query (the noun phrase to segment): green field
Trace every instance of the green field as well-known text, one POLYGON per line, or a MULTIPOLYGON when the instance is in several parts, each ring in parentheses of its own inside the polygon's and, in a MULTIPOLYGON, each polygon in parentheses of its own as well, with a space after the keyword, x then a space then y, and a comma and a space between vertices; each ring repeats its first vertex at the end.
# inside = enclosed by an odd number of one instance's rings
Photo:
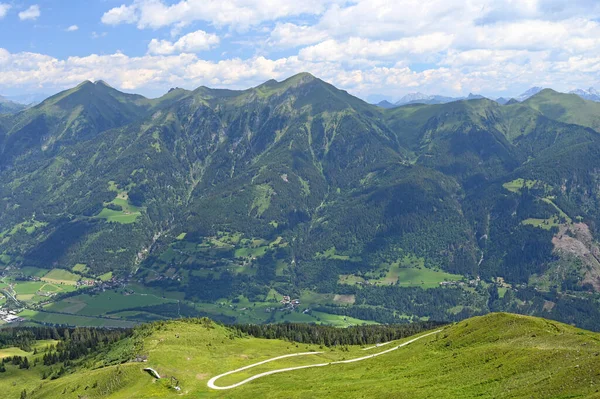
POLYGON ((90 270, 89 269, 86 264, 82 264, 78 263, 73 266, 72 270, 77 273, 85 273, 90 270))
POLYGON ((51 294, 70 292, 75 290, 75 286, 57 283, 53 283, 49 281, 12 281, 14 291, 18 300, 26 302, 34 302, 34 303, 48 300, 51 294))
POLYGON ((64 269, 53 269, 41 278, 43 279, 41 280, 57 284, 72 285, 76 285, 77 281, 81 280, 81 276, 64 269))
POLYGON ((156 305, 175 301, 171 299, 164 299, 153 295, 133 293, 128 295, 121 292, 116 292, 111 290, 99 293, 93 296, 86 294, 70 297, 55 303, 49 304, 44 309, 48 311, 69 313, 86 316, 99 316, 106 315, 111 312, 127 309, 139 307, 156 305))
POLYGON ((26 266, 24 267, 19 268, 19 272, 26 276, 33 277, 42 277, 46 274, 48 273, 48 269, 44 269, 33 267, 26 266))
POLYGON ((530 218, 526 219, 521 222, 524 225, 529 225, 547 230, 549 230, 560 225, 558 218, 554 216, 555 217, 553 217, 549 219, 542 219, 530 218))
POLYGON ((326 259, 345 260, 351 260, 350 256, 336 254, 336 247, 332 247, 322 253, 318 253, 314 256, 318 259, 326 259))
POLYGON ((418 286, 425 288, 437 288, 442 281, 459 281, 463 279, 463 276, 453 274, 438 270, 431 269, 424 266, 424 259, 411 256, 405 256, 405 257, 391 264, 384 264, 377 270, 359 275, 340 275, 339 283, 349 285, 365 284, 366 283, 376 285, 396 285, 405 287, 418 286))
POLYGON ((526 180, 522 178, 519 178, 512 181, 503 184, 503 187, 508 190, 512 192, 517 193, 524 187, 531 188, 535 186, 538 182, 539 181, 531 180, 526 180))
MULTIPOLYGON (((400 348, 393 349, 410 338, 365 351, 359 346, 326 347, 309 344, 235 336, 226 327, 177 321, 168 322, 154 329, 144 340, 144 351, 148 356, 148 363, 129 363, 92 370, 82 370, 55 380, 40 381, 35 370, 31 379, 24 379, 25 373, 19 375, 21 387, 38 387, 31 398, 63 398, 100 397, 112 399, 137 398, 166 398, 178 395, 170 386, 170 376, 177 378, 183 396, 207 398, 417 398, 597 398, 600 364, 600 335, 549 320, 508 314, 493 314, 462 321, 400 348), (361 358, 371 354, 383 354, 356 362, 290 371, 259 378, 232 389, 219 391, 207 387, 208 380, 212 377, 282 355, 321 352, 320 353, 286 358, 266 363, 222 377, 216 383, 220 386, 235 384, 260 373, 291 367, 305 366, 361 358), (151 367, 167 378, 156 380, 141 368, 151 367)), ((5 392, 12 392, 17 375, 9 374, 0 379, 0 387, 6 387, 5 392)))
POLYGON ((45 312, 30 310, 25 310, 18 314, 21 317, 37 322, 56 324, 62 324, 72 326, 108 327, 130 327, 136 324, 129 321, 117 319, 93 317, 45 312))
POLYGON ((109 281, 113 276, 113 275, 112 271, 105 273, 97 277, 102 281, 109 281))
POLYGON ((134 223, 141 214, 141 209, 131 204, 130 203, 126 192, 122 192, 113 200, 109 203, 115 206, 121 207, 121 210, 116 210, 107 208, 103 208, 101 212, 95 217, 104 219, 110 222, 114 222, 124 224, 129 224, 134 223))

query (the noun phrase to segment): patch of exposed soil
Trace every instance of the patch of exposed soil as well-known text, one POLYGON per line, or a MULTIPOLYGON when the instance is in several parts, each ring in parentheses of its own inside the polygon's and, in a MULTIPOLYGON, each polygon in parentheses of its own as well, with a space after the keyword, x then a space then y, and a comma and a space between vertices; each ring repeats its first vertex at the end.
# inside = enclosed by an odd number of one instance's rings
POLYGON ((557 234, 553 237, 552 242, 554 246, 554 251, 558 254, 568 254, 573 255, 582 260, 586 268, 584 276, 583 283, 587 283, 592 285, 596 291, 600 291, 600 247, 595 243, 588 226, 584 223, 578 223, 569 225, 561 225, 557 234))

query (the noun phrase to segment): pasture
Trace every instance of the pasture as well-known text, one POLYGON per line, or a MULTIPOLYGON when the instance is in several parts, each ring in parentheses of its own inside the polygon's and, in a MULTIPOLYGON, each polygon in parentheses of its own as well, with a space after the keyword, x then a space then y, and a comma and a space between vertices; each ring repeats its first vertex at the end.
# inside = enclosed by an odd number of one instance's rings
POLYGON ((71 285, 76 285, 81 278, 81 276, 64 269, 51 269, 47 274, 42 277, 42 281, 44 281, 56 284, 71 285))

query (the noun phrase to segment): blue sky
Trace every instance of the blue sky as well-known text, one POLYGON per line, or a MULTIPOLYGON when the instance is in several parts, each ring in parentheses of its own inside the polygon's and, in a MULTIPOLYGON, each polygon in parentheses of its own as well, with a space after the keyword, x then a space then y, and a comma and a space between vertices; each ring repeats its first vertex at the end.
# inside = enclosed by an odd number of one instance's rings
POLYGON ((272 78, 280 80, 299 72, 307 71, 362 98, 395 100, 410 92, 459 96, 472 92, 492 96, 513 96, 532 86, 551 87, 563 91, 600 85, 600 1, 590 0, 302 0, 0 0, 0 94, 50 93, 73 86, 85 79, 102 79, 122 90, 157 96, 176 86, 191 89, 201 85, 244 89, 272 78))

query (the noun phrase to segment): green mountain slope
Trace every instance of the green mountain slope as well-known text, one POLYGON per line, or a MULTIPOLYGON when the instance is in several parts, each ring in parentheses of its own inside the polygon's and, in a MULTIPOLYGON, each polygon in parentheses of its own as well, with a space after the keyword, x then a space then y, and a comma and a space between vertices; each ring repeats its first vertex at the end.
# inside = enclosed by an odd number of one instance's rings
MULTIPOLYGON (((491 314, 444 327, 437 333, 421 334, 382 346, 325 346, 249 337, 208 321, 173 321, 139 329, 137 345, 130 354, 147 356, 147 363, 130 362, 93 369, 93 358, 57 379, 40 379, 38 374, 47 367, 42 365, 26 370, 7 364, 7 373, 0 381, 0 387, 11 397, 16 397, 24 388, 30 398, 62 397, 67 398, 89 397, 116 398, 161 398, 181 394, 204 397, 248 398, 253 397, 292 398, 310 395, 314 397, 429 397, 452 398, 490 397, 517 398, 595 397, 597 393, 600 342, 597 334, 543 319, 507 314, 491 314), (279 356, 313 351, 322 353, 284 358, 221 377, 214 383, 218 386, 233 385, 255 375, 278 369, 312 365, 367 357, 363 360, 284 372, 259 378, 227 390, 210 389, 207 384, 212 377, 279 356), (162 378, 158 380, 142 369, 148 367, 157 371, 162 378)), ((131 338, 111 344, 105 353, 108 358, 124 351, 132 343, 131 338)))
MULTIPOLYGON (((92 279, 110 272, 124 285, 138 283, 167 298, 185 301, 189 315, 209 315, 223 320, 284 321, 296 317, 311 321, 354 319, 388 323, 420 318, 456 320, 497 309, 542 315, 600 329, 599 299, 600 279, 598 160, 600 141, 594 120, 594 104, 546 90, 522 103, 502 106, 486 98, 435 105, 409 105, 386 110, 368 104, 308 74, 299 74, 281 82, 270 81, 251 89, 236 91, 201 87, 193 91, 174 89, 157 100, 120 92, 101 82, 85 82, 21 113, 0 118, 0 252, 0 264, 12 278, 21 278, 18 269, 66 269, 92 279), (303 299, 300 307, 281 313, 272 305, 286 295, 303 299)), ((172 309, 151 303, 125 309, 156 318, 172 315, 172 309)), ((42 309, 65 308, 76 314, 83 309, 59 301, 42 309)), ((25 297, 33 311, 42 300, 37 290, 25 297)), ((73 301, 87 304, 87 297, 79 295, 73 301)))
POLYGON ((577 95, 560 93, 554 91, 550 89, 546 89, 535 95, 524 102, 525 105, 538 111, 549 118, 572 124, 576 124, 592 128, 596 130, 600 129, 600 105, 595 102, 583 99, 577 95))

